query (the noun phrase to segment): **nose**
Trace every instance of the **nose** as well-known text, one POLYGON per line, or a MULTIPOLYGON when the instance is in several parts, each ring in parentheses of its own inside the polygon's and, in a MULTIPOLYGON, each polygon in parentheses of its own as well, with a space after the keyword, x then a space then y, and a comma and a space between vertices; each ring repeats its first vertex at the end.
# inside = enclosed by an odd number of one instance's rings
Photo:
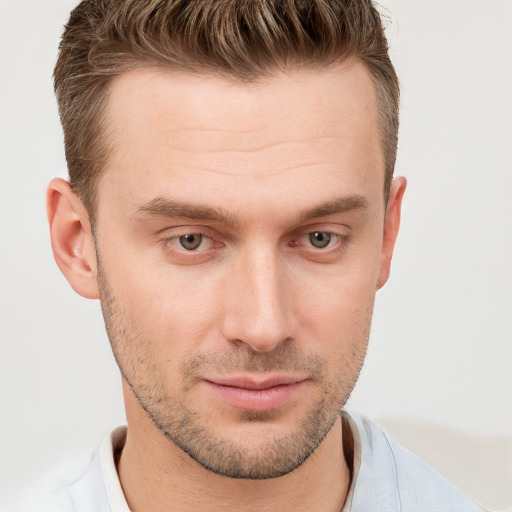
POLYGON ((225 310, 223 332, 225 338, 234 343, 242 343, 248 346, 255 352, 269 352, 275 349, 282 342, 294 339, 296 332, 296 320, 293 312, 292 291, 286 270, 275 251, 269 249, 248 252, 240 257, 232 268, 225 284, 225 310))

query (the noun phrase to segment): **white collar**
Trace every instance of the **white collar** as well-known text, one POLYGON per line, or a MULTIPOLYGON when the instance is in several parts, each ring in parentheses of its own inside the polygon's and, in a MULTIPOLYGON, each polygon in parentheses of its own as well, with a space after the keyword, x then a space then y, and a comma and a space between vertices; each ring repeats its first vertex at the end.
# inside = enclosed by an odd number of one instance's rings
MULTIPOLYGON (((109 435, 105 438, 100 448, 101 467, 106 495, 110 509, 115 512, 130 512, 118 475, 116 465, 117 454, 122 450, 126 441, 127 426, 119 426, 111 431, 109 435)), ((359 481, 359 477, 361 461, 361 439, 358 433, 358 428, 356 424, 349 414, 343 411, 341 416, 345 419, 344 426, 348 425, 351 431, 354 443, 354 456, 352 472, 352 479, 345 505, 341 512, 349 512, 354 498, 354 486, 356 481, 359 481)))

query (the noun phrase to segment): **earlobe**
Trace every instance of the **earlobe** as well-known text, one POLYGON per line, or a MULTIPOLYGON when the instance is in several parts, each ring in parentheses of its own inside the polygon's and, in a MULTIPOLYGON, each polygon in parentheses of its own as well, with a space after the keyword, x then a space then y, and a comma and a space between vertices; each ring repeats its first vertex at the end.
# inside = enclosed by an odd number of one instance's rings
POLYGON ((96 250, 88 215, 84 206, 70 186, 68 182, 59 178, 50 181, 47 191, 47 213, 49 224, 52 247, 55 260, 60 269, 74 290, 84 297, 94 299, 99 298, 96 276, 96 250))
POLYGON ((383 243, 380 262, 379 275, 376 289, 380 289, 388 280, 390 273, 390 269, 393 252, 400 225, 402 200, 407 184, 405 177, 400 177, 393 180, 386 210, 386 217, 384 225, 384 230, 383 243))

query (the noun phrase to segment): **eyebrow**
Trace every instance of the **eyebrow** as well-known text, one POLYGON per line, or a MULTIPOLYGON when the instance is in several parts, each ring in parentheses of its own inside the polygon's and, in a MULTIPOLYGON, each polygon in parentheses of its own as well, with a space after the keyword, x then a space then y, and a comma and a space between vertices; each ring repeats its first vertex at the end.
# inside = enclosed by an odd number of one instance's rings
MULTIPOLYGON (((236 216, 229 213, 220 208, 214 208, 206 206, 187 203, 158 197, 139 207, 136 211, 135 218, 141 216, 176 218, 184 218, 194 220, 203 220, 217 223, 233 227, 240 227, 242 224, 236 216)), ((299 212, 296 218, 296 223, 300 223, 313 219, 347 212, 349 211, 368 208, 368 201, 365 197, 358 195, 350 195, 331 200, 314 207, 299 212)))
POLYGON ((343 213, 354 210, 367 209, 369 204, 368 200, 364 197, 359 195, 350 195, 331 200, 318 206, 300 212, 298 216, 298 223, 301 223, 311 219, 323 217, 343 213))
POLYGON ((143 205, 137 209, 136 216, 143 215, 148 215, 152 217, 185 218, 193 220, 204 220, 218 223, 233 227, 239 226, 240 222, 232 215, 220 209, 199 205, 194 205, 178 201, 170 200, 164 198, 158 197, 143 205))

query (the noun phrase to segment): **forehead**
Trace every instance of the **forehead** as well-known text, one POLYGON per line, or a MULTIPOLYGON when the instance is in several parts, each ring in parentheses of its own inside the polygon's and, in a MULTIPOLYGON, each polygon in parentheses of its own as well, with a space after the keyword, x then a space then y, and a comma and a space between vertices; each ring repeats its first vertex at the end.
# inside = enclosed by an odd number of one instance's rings
POLYGON ((268 200, 270 189, 277 187, 284 191, 296 180, 320 179, 328 187, 342 176, 349 189, 351 181, 376 181, 382 191, 384 167, 378 135, 375 92, 372 81, 364 65, 356 61, 349 61, 324 69, 298 69, 281 72, 252 83, 244 83, 212 75, 194 75, 174 71, 154 69, 140 69, 128 72, 117 78, 111 86, 108 108, 108 130, 114 149, 102 181, 119 181, 119 186, 127 188, 130 184, 146 202, 179 186, 184 194, 198 193, 198 185, 206 190, 218 189, 219 195, 226 194, 226 187, 236 186, 241 180, 258 180, 258 188, 264 182, 268 184, 264 196, 268 200))
POLYGON ((248 150, 257 148, 253 135, 264 136, 270 144, 286 135, 291 139, 308 135, 314 136, 330 135, 334 129, 340 137, 347 137, 357 128, 376 130, 375 91, 369 74, 362 63, 354 60, 327 68, 317 69, 304 68, 281 72, 250 83, 209 75, 198 75, 155 69, 138 69, 123 74, 113 82, 110 92, 109 109, 111 125, 117 135, 144 140, 155 134, 139 130, 142 126, 162 127, 160 134, 178 143, 190 140, 196 130, 203 132, 209 130, 218 134, 208 134, 212 145, 217 148, 217 142, 235 142, 248 150))

